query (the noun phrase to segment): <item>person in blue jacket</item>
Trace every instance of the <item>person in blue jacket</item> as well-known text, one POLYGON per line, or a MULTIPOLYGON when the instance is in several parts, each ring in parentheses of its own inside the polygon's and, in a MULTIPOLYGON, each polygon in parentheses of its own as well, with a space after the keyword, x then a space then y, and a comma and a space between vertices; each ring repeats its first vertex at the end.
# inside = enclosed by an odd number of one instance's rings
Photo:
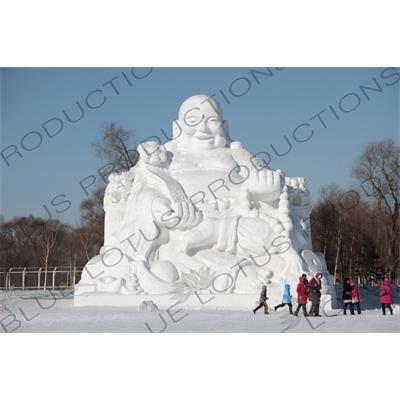
POLYGON ((292 297, 290 293, 290 285, 285 283, 284 290, 281 304, 278 305, 274 307, 275 312, 278 308, 283 307, 286 305, 288 305, 290 314, 293 314, 292 308, 292 304, 291 299, 292 297))

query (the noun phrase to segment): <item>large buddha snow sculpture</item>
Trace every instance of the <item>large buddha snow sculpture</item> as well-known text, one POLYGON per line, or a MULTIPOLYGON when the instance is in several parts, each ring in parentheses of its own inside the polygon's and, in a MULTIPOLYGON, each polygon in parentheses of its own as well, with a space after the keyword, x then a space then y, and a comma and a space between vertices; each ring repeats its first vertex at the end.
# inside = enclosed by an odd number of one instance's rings
POLYGON ((324 260, 311 251, 310 231, 305 222, 309 217, 311 209, 305 178, 287 178, 280 170, 274 171, 261 159, 255 157, 238 142, 230 139, 228 122, 223 120, 221 108, 215 100, 205 95, 196 95, 186 100, 180 108, 178 118, 173 124, 173 139, 164 145, 153 142, 142 143, 138 148, 140 156, 139 163, 120 179, 112 177, 106 193, 114 201, 112 210, 119 210, 106 215, 107 240, 100 253, 87 264, 78 287, 78 293, 102 291, 124 294, 156 294, 171 293, 174 284, 182 278, 182 274, 202 271, 205 267, 219 276, 208 290, 222 293, 257 293, 262 285, 272 282, 295 281, 303 272, 324 269, 324 260), (116 181, 125 183, 121 191, 125 196, 112 196, 116 181), (120 197, 124 203, 118 207, 120 197), (107 223, 114 228, 108 229, 107 223))

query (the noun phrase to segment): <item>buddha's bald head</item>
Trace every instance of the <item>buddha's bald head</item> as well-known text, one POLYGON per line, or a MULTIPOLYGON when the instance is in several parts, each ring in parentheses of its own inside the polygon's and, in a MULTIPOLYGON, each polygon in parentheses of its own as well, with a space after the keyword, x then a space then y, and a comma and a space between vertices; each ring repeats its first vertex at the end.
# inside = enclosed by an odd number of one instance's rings
POLYGON ((200 110, 205 112, 209 111, 210 112, 214 111, 218 116, 221 121, 223 121, 223 116, 221 108, 217 101, 210 96, 201 94, 202 95, 196 95, 192 96, 183 102, 180 108, 178 117, 180 121, 184 121, 187 114, 191 111, 200 110))

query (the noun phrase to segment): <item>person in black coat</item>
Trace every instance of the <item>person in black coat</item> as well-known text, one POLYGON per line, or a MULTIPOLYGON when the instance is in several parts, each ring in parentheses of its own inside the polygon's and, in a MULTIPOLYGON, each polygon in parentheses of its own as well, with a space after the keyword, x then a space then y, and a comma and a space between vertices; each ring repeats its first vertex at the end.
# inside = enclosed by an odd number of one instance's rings
POLYGON ((267 288, 266 286, 262 286, 262 290, 260 296, 259 304, 253 311, 254 315, 255 314, 257 313, 255 312, 264 306, 264 312, 265 314, 269 314, 268 310, 268 306, 266 302, 267 299, 268 301, 267 294, 267 288))
MULTIPOLYGON (((319 308, 321 296, 321 292, 319 283, 315 280, 314 280, 311 287, 309 287, 309 296, 311 300, 312 305, 311 306, 309 313, 310 316, 314 316, 321 317, 319 313, 319 308)), ((311 285, 311 280, 310 283, 311 285)))
POLYGON ((343 292, 342 297, 344 304, 343 314, 347 316, 346 311, 349 304, 350 308, 350 311, 351 315, 354 315, 354 305, 352 302, 352 293, 353 288, 350 284, 350 280, 349 278, 345 278, 343 285, 343 292))

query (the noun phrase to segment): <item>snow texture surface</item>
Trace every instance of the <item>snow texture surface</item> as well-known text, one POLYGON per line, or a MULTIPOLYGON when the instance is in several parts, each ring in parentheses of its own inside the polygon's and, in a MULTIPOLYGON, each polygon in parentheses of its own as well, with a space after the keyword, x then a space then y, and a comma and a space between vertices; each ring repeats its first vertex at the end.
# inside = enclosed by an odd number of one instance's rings
POLYGON ((320 310, 322 317, 304 317, 301 312, 297 318, 289 314, 288 306, 274 311, 273 304, 269 303, 269 314, 265 315, 262 308, 254 315, 252 311, 254 304, 249 304, 248 310, 207 310, 191 309, 182 304, 165 309, 156 305, 132 308, 124 307, 73 307, 73 293, 64 291, 28 292, 1 293, 0 302, 3 306, 0 316, 1 326, 0 333, 17 333, 148 333, 152 332, 175 333, 343 333, 400 333, 400 310, 398 294, 398 288, 394 288, 393 317, 386 309, 386 316, 382 315, 379 299, 375 288, 360 288, 362 299, 362 315, 350 315, 349 310, 345 316, 341 309, 320 310))

